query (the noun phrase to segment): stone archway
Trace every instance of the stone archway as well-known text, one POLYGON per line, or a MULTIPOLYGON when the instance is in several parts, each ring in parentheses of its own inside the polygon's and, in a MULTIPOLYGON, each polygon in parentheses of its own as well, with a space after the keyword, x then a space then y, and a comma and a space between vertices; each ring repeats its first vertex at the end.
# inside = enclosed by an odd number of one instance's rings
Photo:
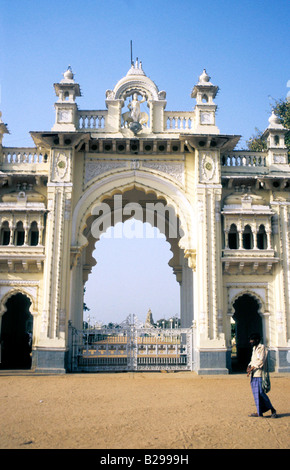
POLYGON ((249 336, 253 333, 259 333, 263 339, 263 329, 262 318, 260 314, 260 306, 258 301, 254 296, 247 293, 244 293, 237 298, 233 303, 234 311, 233 319, 235 323, 236 357, 232 359, 232 367, 233 371, 238 371, 242 370, 245 371, 251 356, 251 348, 249 344, 249 336))
POLYGON ((193 319, 193 271, 195 250, 185 250, 180 242, 188 239, 188 235, 183 229, 179 216, 176 212, 176 206, 166 204, 167 198, 158 194, 154 190, 134 184, 130 184, 121 190, 115 190, 99 195, 99 203, 92 197, 93 202, 86 214, 81 220, 82 232, 79 232, 79 240, 83 243, 82 249, 75 252, 72 270, 71 285, 72 296, 71 301, 71 320, 73 325, 80 329, 82 324, 79 311, 82 315, 83 295, 83 288, 88 276, 96 262, 92 256, 96 242, 99 238, 100 232, 96 234, 95 230, 100 228, 104 231, 115 223, 114 216, 119 211, 117 215, 117 222, 124 222, 133 217, 144 222, 148 222, 153 226, 158 227, 170 244, 173 256, 168 263, 172 268, 177 280, 180 284, 181 323, 183 327, 191 327, 193 319), (115 208, 115 198, 119 198, 119 208, 115 208), (161 218, 155 211, 157 206, 161 211, 161 218), (107 219, 103 214, 109 207, 107 219), (147 216, 151 220, 146 220, 147 216))
POLYGON ((31 369, 31 358, 33 327, 33 316, 30 311, 30 309, 32 302, 25 294, 18 292, 8 297, 5 303, 5 307, 6 311, 3 314, 1 320, 1 367, 4 369, 31 369))

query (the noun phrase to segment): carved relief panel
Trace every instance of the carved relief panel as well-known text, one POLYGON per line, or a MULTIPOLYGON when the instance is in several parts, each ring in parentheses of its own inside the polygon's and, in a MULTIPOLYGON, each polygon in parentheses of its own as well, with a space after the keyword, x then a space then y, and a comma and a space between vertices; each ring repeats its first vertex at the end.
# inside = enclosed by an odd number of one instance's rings
POLYGON ((51 173, 51 182, 71 182, 71 172, 72 168, 71 159, 71 151, 64 150, 54 150, 53 155, 51 173))
POLYGON ((199 151, 199 181, 203 183, 220 183, 220 173, 218 161, 218 153, 210 151, 199 151))

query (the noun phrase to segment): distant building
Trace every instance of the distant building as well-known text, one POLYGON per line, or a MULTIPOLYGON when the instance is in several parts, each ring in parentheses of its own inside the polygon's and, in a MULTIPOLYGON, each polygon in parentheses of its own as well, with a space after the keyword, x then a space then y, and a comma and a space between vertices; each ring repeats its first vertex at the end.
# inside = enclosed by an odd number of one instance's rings
POLYGON ((0 242, 1 360, 3 368, 31 367, 34 371, 65 372, 71 348, 67 325, 81 330, 83 319, 83 289, 95 261, 91 255, 102 230, 119 221, 124 221, 134 214, 162 230, 171 246, 172 258, 169 263, 180 286, 181 328, 192 328, 192 368, 199 374, 227 373, 232 370, 231 319, 235 321, 238 365, 244 367, 248 359, 248 334, 259 331, 270 351, 271 365, 278 372, 289 372, 290 224, 290 170, 284 138, 286 131, 275 116, 271 116, 264 135, 267 140, 267 152, 234 151, 241 136, 221 134, 217 126, 215 98, 218 90, 204 69, 190 96, 196 101, 192 111, 170 111, 166 109, 166 96, 144 72, 141 62, 137 61, 113 89, 106 91, 104 110, 79 110, 76 100, 82 95, 70 67, 60 82, 54 85, 57 100, 55 104, 55 122, 51 130, 30 132, 35 144, 34 148, 9 148, 2 145, 2 138, 9 130, 0 118, 1 191, 0 208, 1 225, 0 242), (32 334, 32 345, 27 344, 27 333, 32 334))

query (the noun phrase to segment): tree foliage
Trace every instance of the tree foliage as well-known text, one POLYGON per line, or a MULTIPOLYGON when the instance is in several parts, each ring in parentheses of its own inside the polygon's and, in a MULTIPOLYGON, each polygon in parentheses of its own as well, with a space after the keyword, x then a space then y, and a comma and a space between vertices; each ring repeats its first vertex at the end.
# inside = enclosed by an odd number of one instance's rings
POLYGON ((263 132, 261 131, 257 128, 255 128, 255 134, 251 136, 249 140, 247 142, 248 149, 252 151, 259 152, 260 152, 267 149, 267 146, 266 141, 262 136, 263 132))

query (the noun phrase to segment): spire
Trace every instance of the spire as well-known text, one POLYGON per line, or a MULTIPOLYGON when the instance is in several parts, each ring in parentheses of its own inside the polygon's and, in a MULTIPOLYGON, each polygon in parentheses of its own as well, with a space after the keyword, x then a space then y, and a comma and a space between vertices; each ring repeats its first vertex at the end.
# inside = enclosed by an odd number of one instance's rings
POLYGON ((146 76, 145 72, 143 70, 142 66, 142 62, 140 61, 139 63, 138 59, 137 57, 135 62, 136 63, 132 62, 131 67, 127 74, 127 76, 130 75, 141 75, 146 76))

